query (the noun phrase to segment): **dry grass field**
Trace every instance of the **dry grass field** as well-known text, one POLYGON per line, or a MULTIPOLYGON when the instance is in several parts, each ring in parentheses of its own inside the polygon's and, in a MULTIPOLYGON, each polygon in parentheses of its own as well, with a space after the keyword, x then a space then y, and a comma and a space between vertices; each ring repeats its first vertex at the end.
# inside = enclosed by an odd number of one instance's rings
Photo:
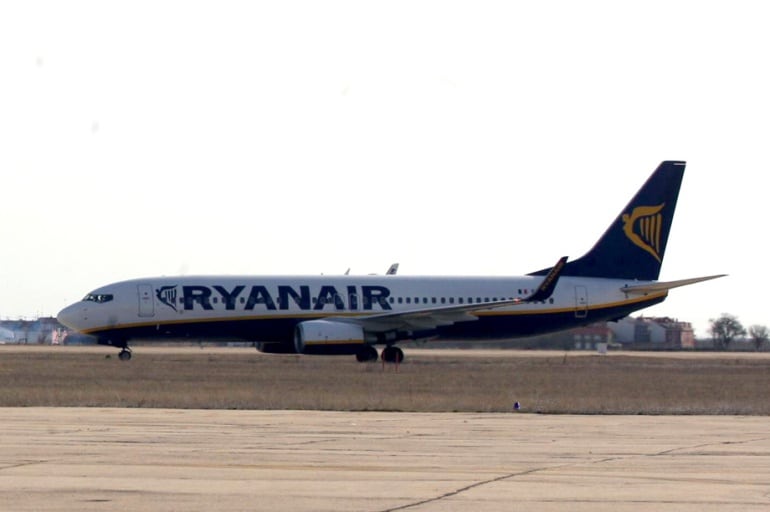
POLYGON ((257 409, 504 412, 511 411, 513 402, 520 402, 524 412, 594 414, 697 414, 770 415, 770 357, 766 354, 616 354, 605 355, 549 352, 457 351, 406 350, 407 361, 398 367, 356 363, 353 357, 321 357, 286 355, 266 355, 242 349, 136 347, 133 360, 121 363, 112 349, 100 347, 23 347, 0 346, 0 406, 70 406, 226 409, 257 409))

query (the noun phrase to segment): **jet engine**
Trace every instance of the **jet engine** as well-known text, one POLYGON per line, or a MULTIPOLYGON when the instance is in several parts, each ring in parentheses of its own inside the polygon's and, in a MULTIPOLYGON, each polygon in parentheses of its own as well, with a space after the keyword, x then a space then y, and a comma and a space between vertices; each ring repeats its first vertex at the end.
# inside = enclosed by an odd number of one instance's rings
POLYGON ((355 324, 329 320, 310 320, 298 324, 295 329, 294 340, 294 347, 297 353, 312 354, 357 354, 366 342, 365 334, 362 327, 355 324))

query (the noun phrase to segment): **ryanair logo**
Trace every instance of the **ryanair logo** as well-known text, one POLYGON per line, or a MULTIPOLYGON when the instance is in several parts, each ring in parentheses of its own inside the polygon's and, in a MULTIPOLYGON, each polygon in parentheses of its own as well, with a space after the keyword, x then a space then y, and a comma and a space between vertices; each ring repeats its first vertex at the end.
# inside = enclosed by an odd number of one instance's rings
POLYGON ((164 304, 170 307, 175 311, 177 311, 176 305, 177 299, 177 289, 176 285, 172 286, 164 286, 160 288, 156 291, 156 295, 159 301, 164 304))
POLYGON ((263 285, 254 285, 238 284, 229 289, 220 285, 207 286, 203 285, 167 285, 156 289, 156 297, 159 302, 178 312, 193 310, 199 308, 205 310, 220 308, 227 310, 254 310, 258 308, 269 310, 288 310, 294 308, 304 311, 331 309, 338 311, 371 311, 377 309, 385 311, 392 309, 389 299, 391 293, 389 288, 375 285, 347 286, 342 290, 338 290, 334 285, 322 285, 313 289, 308 285, 293 286, 281 285, 269 288, 263 285))
POLYGON ((663 220, 663 216, 661 212, 666 203, 656 206, 641 206, 634 208, 630 214, 622 214, 623 226, 623 231, 630 241, 642 249, 650 254, 660 263, 661 235, 663 220))

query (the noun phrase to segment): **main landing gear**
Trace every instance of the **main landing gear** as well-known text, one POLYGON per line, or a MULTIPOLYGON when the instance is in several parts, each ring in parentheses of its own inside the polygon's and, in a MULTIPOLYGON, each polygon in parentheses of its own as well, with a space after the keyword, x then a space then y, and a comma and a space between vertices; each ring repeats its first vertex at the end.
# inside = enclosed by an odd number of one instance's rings
POLYGON ((378 360, 379 355, 375 347, 371 345, 366 345, 359 350, 356 354, 356 360, 359 362, 373 362, 378 360))
POLYGON ((374 362, 381 358, 383 362, 400 364, 404 360, 404 356, 403 352, 400 348, 393 346, 386 347, 379 356, 376 348, 370 345, 366 345, 359 350, 356 354, 356 360, 359 362, 374 362))
POLYGON ((394 363, 398 364, 402 362, 404 358, 403 351, 399 347, 393 346, 387 346, 382 352, 381 357, 384 362, 394 363))
POLYGON ((131 359, 132 355, 131 350, 127 347, 123 347, 118 356, 121 361, 127 361, 131 359))

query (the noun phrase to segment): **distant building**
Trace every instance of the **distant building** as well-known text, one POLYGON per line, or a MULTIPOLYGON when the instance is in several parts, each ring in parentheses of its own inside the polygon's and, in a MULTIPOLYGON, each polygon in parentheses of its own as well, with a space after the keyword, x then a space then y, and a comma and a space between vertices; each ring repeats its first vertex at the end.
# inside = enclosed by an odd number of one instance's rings
POLYGON ((578 350, 596 350, 602 346, 606 347, 613 344, 614 340, 614 333, 606 323, 599 323, 570 330, 574 348, 578 350))
POLYGON ((30 344, 52 344, 56 332, 60 341, 63 327, 52 317, 43 317, 32 320, 19 319, 15 320, 6 320, 0 321, 0 341, 7 343, 30 344))
POLYGON ((613 331, 616 342, 627 348, 662 350, 695 349, 695 337, 691 324, 667 317, 641 317, 628 317, 616 322, 606 324, 613 331))
POLYGON ((3 328, 5 327, 0 327, 0 343, 4 344, 7 343, 15 343, 15 336, 13 331, 9 329, 3 328))

